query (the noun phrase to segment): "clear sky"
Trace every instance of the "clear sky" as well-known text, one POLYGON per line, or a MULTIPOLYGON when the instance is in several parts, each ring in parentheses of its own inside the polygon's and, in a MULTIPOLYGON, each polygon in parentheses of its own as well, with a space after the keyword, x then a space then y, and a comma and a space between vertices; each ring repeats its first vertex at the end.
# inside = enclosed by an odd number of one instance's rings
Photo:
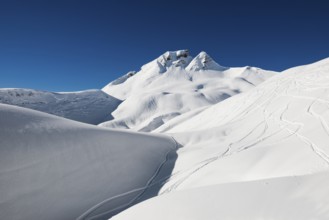
POLYGON ((206 51, 220 64, 226 66, 243 66, 248 65, 279 71, 287 68, 312 62, 329 57, 329 3, 325 1, 283 1, 279 0, 267 1, 241 1, 229 0, 225 1, 195 0, 91 0, 0 0, 0 87, 18 87, 57 91, 70 91, 97 88, 101 88, 109 82, 131 70, 138 70, 143 65, 168 50, 189 49, 192 55, 196 55, 201 51, 206 51))

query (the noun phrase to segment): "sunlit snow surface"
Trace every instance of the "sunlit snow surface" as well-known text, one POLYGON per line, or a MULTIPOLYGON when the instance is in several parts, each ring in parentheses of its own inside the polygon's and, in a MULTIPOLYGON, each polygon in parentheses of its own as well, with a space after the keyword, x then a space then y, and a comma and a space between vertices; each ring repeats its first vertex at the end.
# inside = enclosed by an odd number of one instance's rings
POLYGON ((171 178, 162 189, 161 195, 156 198, 141 203, 125 211, 113 219, 128 219, 253 219, 329 219, 329 169, 329 58, 313 64, 290 69, 268 80, 250 91, 233 97, 215 105, 179 116, 160 127, 154 132, 163 132, 173 135, 183 147, 178 152, 178 158, 171 178))

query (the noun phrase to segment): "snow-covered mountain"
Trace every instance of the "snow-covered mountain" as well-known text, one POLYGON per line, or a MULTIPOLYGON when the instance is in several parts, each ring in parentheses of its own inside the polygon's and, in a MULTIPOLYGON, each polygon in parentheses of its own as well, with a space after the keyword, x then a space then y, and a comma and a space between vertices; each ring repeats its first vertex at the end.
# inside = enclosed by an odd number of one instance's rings
POLYGON ((144 65, 139 72, 131 71, 111 82, 101 90, 91 90, 76 92, 64 92, 58 93, 28 89, 0 89, 0 103, 15 105, 40 111, 82 122, 113 128, 122 128, 148 132, 157 128, 169 120, 181 114, 198 108, 212 105, 228 98, 241 92, 247 91, 275 74, 273 71, 267 71, 253 67, 227 68, 216 63, 206 52, 202 52, 194 58, 190 56, 188 50, 180 50, 176 51, 168 51, 156 59, 144 65))
POLYGON ((329 219, 329 119, 329 58, 312 64, 293 68, 277 73, 252 67, 229 68, 220 65, 204 52, 192 58, 187 50, 167 52, 144 66, 138 72, 132 71, 105 86, 102 91, 86 91, 75 93, 54 93, 15 89, 0 89, 0 102, 26 107, 89 123, 103 122, 98 126, 85 124, 24 108, 0 104, 0 219, 56 219, 103 220, 128 208, 112 218, 118 220, 145 219, 187 219, 191 220, 216 219, 280 219, 325 220, 329 219))
POLYGON ((52 114, 66 118, 82 122, 93 124, 98 124, 112 118, 111 114, 121 102, 113 97, 99 90, 91 90, 76 92, 64 92, 58 93, 29 89, 8 88, 4 89, 0 89, 0 103, 14 105, 32 109, 52 114))
POLYGON ((187 50, 180 50, 167 52, 149 63, 143 66, 139 72, 130 72, 127 74, 104 87, 103 91, 114 97, 123 101, 112 114, 114 119, 100 125, 112 128, 125 128, 140 131, 152 131, 171 119, 188 111, 215 104, 241 92, 247 91, 275 74, 275 72, 267 71, 253 67, 228 68, 221 66, 212 59, 206 52, 202 52, 192 59, 187 50))
POLYGON ((160 127, 153 132, 163 132, 173 136, 183 147, 178 150, 178 157, 172 174, 160 192, 162 195, 137 205, 113 218, 118 220, 137 219, 188 219, 192 220, 211 219, 329 219, 329 190, 327 186, 329 182, 329 75, 329 58, 316 63, 287 70, 278 75, 273 77, 250 91, 235 96, 212 106, 182 114, 160 127))

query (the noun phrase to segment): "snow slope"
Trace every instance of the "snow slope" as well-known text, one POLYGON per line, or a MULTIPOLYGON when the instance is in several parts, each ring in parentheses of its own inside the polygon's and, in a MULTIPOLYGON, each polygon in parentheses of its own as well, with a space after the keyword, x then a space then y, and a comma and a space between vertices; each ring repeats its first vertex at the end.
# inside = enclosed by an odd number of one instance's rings
POLYGON ((175 150, 176 144, 172 138, 163 135, 147 134, 140 134, 129 132, 110 130, 77 122, 40 112, 15 106, 0 104, 0 219, 12 220, 41 219, 53 220, 92 219, 105 219, 128 205, 141 194, 157 174, 162 166, 166 161, 167 154, 175 150))
POLYGON ((276 219, 329 219, 328 195, 329 171, 329 59, 325 59, 316 63, 289 69, 280 74, 269 79, 255 88, 209 107, 198 109, 176 117, 154 131, 166 133, 172 135, 183 147, 178 150, 178 156, 173 173, 160 192, 161 196, 138 205, 118 215, 116 219, 131 219, 131 215, 136 219, 276 219))
POLYGON ((322 173, 296 177, 285 177, 247 182, 242 182, 216 185, 171 193, 148 200, 133 207, 112 218, 114 220, 129 220, 133 219, 154 220, 154 219, 161 220, 175 219, 184 220, 233 220, 253 220, 257 219, 272 220, 290 220, 294 219, 303 220, 308 220, 312 219, 321 220, 325 220, 329 219, 329 190, 328 186, 329 178, 329 171, 322 173))
POLYGON ((329 149, 327 145, 329 138, 329 127, 328 123, 329 117, 328 105, 329 101, 329 80, 327 76, 329 69, 329 58, 314 64, 295 68, 285 71, 279 75, 271 78, 251 91, 236 96, 210 107, 177 117, 155 131, 169 133, 173 135, 179 143, 185 146, 178 153, 179 155, 174 172, 180 172, 168 184, 166 190, 181 188, 187 188, 226 182, 243 181, 284 176, 299 175, 321 171, 329 168, 329 149))
POLYGON ((275 74, 275 72, 267 71, 253 67, 229 68, 221 66, 217 63, 206 53, 202 52, 194 58, 190 56, 188 50, 168 51, 158 58, 143 66, 139 72, 130 72, 127 74, 104 87, 103 91, 123 101, 112 114, 115 119, 102 123, 101 126, 113 128, 122 128, 148 132, 153 130, 175 117, 184 113, 198 108, 215 104, 241 92, 246 91, 252 88, 275 74))
POLYGON ((99 90, 90 90, 78 92, 66 92, 58 93, 34 90, 30 89, 7 88, 5 89, 0 89, 0 103, 14 105, 32 109, 52 114, 74 120, 92 124, 97 124, 112 119, 111 113, 113 112, 120 103, 120 101, 109 95, 99 90))

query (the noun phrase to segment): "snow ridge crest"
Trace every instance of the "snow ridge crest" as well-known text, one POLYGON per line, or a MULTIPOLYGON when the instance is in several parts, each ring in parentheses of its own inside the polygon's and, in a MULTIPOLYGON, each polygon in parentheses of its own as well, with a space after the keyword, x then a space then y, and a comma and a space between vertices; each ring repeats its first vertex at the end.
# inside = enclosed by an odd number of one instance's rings
POLYGON ((159 73, 163 73, 170 69, 177 68, 186 69, 184 70, 191 71, 214 70, 221 71, 226 69, 220 65, 213 60, 206 52, 202 51, 194 58, 190 55, 189 50, 185 49, 184 50, 168 51, 163 54, 156 59, 147 64, 142 67, 142 70, 157 69, 159 73))

